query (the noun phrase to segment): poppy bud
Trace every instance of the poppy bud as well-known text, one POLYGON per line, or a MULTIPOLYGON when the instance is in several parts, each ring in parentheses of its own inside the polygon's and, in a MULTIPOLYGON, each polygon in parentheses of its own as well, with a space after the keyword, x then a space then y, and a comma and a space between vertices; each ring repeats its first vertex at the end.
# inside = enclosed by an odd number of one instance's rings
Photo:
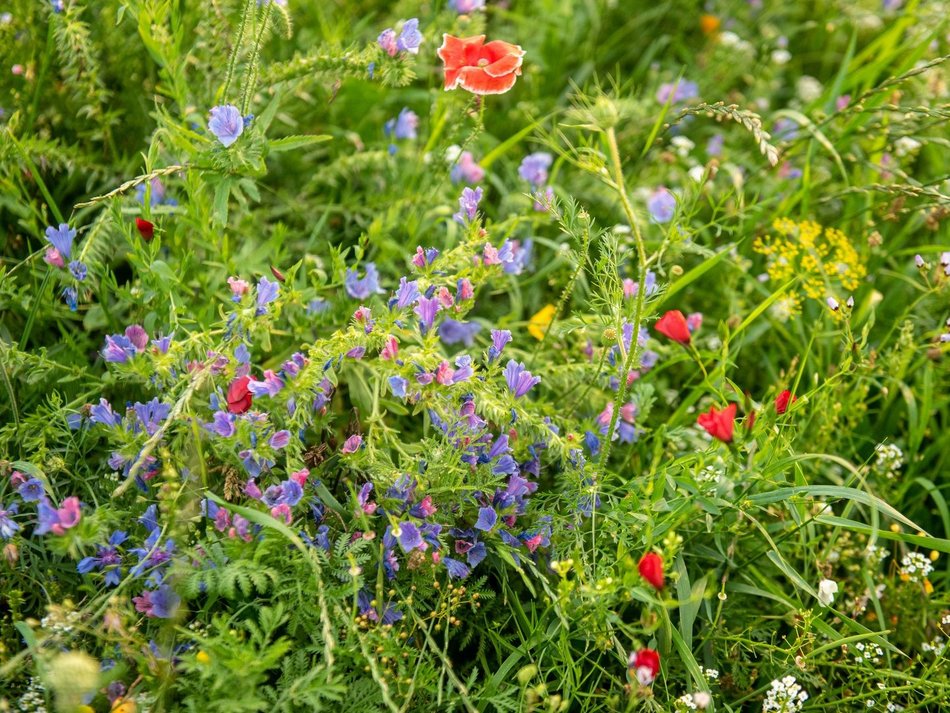
POLYGON ((779 415, 786 413, 788 406, 796 400, 796 397, 792 395, 790 391, 786 389, 781 392, 776 398, 774 404, 776 413, 779 415))
POLYGON ((638 570, 641 576, 652 586, 657 590, 661 590, 664 586, 665 582, 662 558, 657 553, 647 552, 641 559, 638 564, 638 570))
POLYGON ((135 220, 136 227, 141 236, 146 242, 150 242, 154 236, 154 224, 151 222, 138 216, 135 220))
POLYGON ((283 274, 273 266, 271 266, 270 269, 275 278, 280 282, 283 283, 285 282, 285 278, 283 274))
POLYGON ((687 321, 683 313, 678 310, 670 310, 655 324, 656 331, 676 342, 686 345, 690 343, 691 339, 690 332, 687 321))
POLYGON ((244 376, 233 381, 228 388, 227 399, 228 411, 235 414, 239 414, 244 413, 250 409, 252 402, 252 396, 248 388, 248 385, 250 380, 248 376, 244 376))

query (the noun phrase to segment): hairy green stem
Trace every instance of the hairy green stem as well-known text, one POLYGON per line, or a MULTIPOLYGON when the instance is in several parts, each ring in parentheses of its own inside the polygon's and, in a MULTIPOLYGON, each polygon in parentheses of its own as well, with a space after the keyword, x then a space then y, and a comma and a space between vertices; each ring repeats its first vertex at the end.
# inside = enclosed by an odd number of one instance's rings
POLYGON ((237 65, 238 58, 247 28, 248 19, 255 10, 255 0, 247 0, 242 11, 241 21, 236 39, 232 49, 226 76, 222 97, 226 101, 237 65))

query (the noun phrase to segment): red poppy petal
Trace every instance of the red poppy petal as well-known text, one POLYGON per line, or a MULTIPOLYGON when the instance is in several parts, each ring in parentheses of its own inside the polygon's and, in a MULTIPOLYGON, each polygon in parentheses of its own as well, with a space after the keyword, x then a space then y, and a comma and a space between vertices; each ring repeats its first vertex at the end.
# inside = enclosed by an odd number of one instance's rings
POLYGON ((448 34, 443 34, 443 43, 437 51, 438 56, 441 58, 445 65, 446 69, 458 69, 465 66, 467 62, 466 52, 472 47, 480 47, 484 42, 485 36, 481 35, 467 38, 458 38, 448 34))
POLYGON ((493 77, 486 73, 483 68, 475 67, 467 67, 462 69, 458 82, 461 87, 474 94, 485 95, 505 93, 513 87, 518 76, 513 73, 500 77, 493 77))
POLYGON ((444 86, 445 90, 452 90, 458 87, 460 75, 462 70, 460 69, 452 69, 446 68, 445 73, 444 86))
POLYGON ((523 57, 525 52, 520 46, 500 40, 494 40, 484 45, 483 50, 483 54, 493 62, 509 55, 519 57, 523 57))
POLYGON ((500 77, 520 70, 523 60, 521 55, 509 54, 488 65, 483 68, 486 73, 493 77, 500 77))

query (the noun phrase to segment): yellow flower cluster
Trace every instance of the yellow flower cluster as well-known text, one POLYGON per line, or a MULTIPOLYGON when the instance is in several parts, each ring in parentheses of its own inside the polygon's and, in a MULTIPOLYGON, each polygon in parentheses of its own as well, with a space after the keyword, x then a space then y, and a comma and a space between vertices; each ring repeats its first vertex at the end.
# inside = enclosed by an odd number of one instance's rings
POLYGON ((853 292, 867 273, 864 263, 846 235, 836 228, 824 227, 813 221, 796 222, 786 218, 775 219, 772 227, 777 235, 756 238, 753 244, 754 251, 766 257, 768 276, 781 284, 796 277, 801 278, 804 292, 807 297, 818 300, 834 295, 838 288, 847 293, 853 292))

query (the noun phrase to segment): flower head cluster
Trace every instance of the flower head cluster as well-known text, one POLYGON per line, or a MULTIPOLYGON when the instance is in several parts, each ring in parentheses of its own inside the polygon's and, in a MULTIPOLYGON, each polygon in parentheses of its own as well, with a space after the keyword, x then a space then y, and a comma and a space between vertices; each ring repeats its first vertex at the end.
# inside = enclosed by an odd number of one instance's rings
POLYGON ((754 251, 766 257, 766 268, 769 278, 781 284, 795 278, 801 278, 804 292, 810 299, 821 300, 839 288, 849 293, 856 290, 867 273, 862 259, 847 236, 839 230, 830 227, 826 228, 812 221, 795 222, 786 218, 775 220, 773 225, 776 235, 756 238, 753 244, 754 251))
POLYGON ((894 478, 903 466, 904 458, 903 452, 896 444, 890 443, 882 443, 875 446, 875 459, 873 463, 873 469, 878 473, 888 478, 894 478))
POLYGON ((403 23, 400 33, 397 35, 394 29, 388 28, 378 35, 377 42, 381 49, 391 57, 395 57, 398 53, 417 54, 423 38, 418 28, 418 19, 412 18, 403 23))
POLYGON ((779 680, 772 680, 770 689, 766 693, 762 709, 763 713, 796 713, 801 710, 809 696, 793 676, 788 675, 779 680))
POLYGON ((906 582, 919 582, 927 578, 933 571, 933 567, 930 561, 923 553, 915 552, 907 553, 902 559, 900 568, 898 573, 901 579, 906 582))

